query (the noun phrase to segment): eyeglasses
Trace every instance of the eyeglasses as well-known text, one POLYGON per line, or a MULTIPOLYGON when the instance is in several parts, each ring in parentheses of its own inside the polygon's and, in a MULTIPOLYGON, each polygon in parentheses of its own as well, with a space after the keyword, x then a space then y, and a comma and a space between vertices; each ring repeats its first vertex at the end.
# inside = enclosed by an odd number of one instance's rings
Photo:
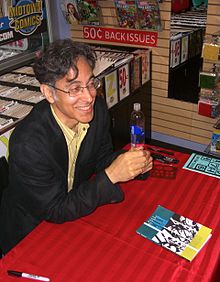
POLYGON ((52 85, 48 84, 51 87, 64 93, 69 94, 70 97, 75 97, 80 95, 81 93, 82 95, 83 90, 86 89, 91 93, 93 94, 96 90, 97 89, 101 86, 101 81, 97 78, 95 78, 89 82, 85 87, 81 86, 74 86, 67 91, 65 90, 63 90, 52 85))

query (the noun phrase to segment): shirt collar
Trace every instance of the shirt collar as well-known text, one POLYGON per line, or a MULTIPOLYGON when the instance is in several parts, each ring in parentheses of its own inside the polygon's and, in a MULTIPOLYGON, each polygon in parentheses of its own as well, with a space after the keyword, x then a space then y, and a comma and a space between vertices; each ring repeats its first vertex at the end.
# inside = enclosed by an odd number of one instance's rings
POLYGON ((56 114, 51 104, 50 106, 51 110, 54 117, 58 124, 61 128, 64 134, 64 135, 68 137, 68 140, 72 140, 75 137, 79 135, 82 131, 86 131, 89 127, 89 124, 87 123, 80 123, 80 121, 77 125, 77 132, 71 129, 62 122, 56 114))

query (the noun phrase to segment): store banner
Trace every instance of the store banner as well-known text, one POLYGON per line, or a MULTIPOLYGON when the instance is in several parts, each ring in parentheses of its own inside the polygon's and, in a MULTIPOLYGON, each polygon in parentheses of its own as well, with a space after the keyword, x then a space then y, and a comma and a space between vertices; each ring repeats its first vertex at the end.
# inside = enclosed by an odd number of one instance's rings
POLYGON ((83 29, 83 35, 84 39, 99 41, 112 42, 124 44, 131 44, 129 45, 156 47, 157 45, 158 33, 154 32, 139 30, 120 29, 114 28, 107 28, 92 26, 84 26, 83 29))
POLYGON ((12 41, 19 40, 34 34, 45 32, 47 29, 46 13, 45 0, 19 0, 15 4, 9 5, 7 9, 7 13, 4 17, 0 18, 0 45, 3 45, 12 41))

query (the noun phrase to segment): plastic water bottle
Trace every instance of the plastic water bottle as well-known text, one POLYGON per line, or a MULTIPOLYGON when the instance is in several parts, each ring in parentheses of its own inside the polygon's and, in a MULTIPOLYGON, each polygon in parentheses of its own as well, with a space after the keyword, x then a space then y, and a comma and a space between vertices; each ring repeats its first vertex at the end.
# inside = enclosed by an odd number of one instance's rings
POLYGON ((142 146, 145 144, 145 118, 143 112, 141 111, 141 107, 140 103, 134 103, 133 108, 130 119, 130 129, 131 143, 131 147, 135 147, 142 146))

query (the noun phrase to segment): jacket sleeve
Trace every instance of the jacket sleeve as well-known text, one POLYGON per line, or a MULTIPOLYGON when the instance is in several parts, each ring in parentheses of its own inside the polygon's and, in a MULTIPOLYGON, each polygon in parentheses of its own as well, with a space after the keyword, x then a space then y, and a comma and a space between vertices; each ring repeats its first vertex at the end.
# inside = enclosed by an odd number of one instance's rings
POLYGON ((92 212, 99 206, 104 204, 118 202, 123 200, 123 193, 118 185, 113 185, 103 170, 90 179, 82 181, 77 188, 67 192, 67 183, 65 175, 62 170, 58 168, 55 171, 50 165, 50 159, 45 157, 45 155, 28 145, 23 144, 16 148, 16 152, 13 156, 9 163, 10 165, 11 175, 15 176, 10 179, 10 184, 13 188, 13 197, 16 197, 16 201, 15 205, 20 208, 26 216, 30 216, 38 222, 46 220, 56 223, 61 223, 67 221, 73 220, 86 215, 92 212), (18 157, 22 155, 22 159, 18 157))

